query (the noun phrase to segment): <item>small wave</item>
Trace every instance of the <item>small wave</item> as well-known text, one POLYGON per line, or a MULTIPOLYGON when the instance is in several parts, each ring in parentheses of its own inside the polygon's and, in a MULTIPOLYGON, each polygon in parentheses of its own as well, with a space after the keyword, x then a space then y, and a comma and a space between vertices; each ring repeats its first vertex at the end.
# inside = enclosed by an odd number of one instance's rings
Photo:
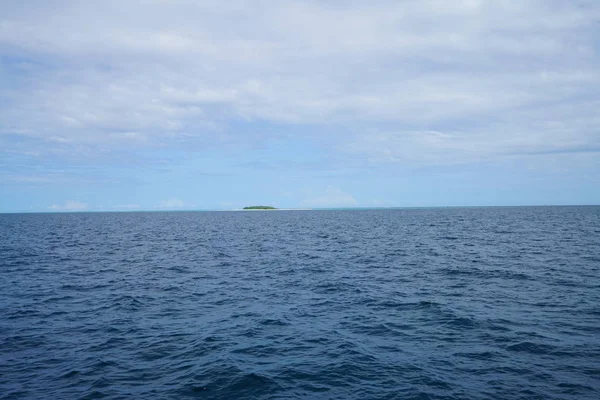
POLYGON ((61 378, 70 378, 76 376, 80 374, 80 371, 76 370, 72 370, 62 375, 61 378))
POLYGON ((353 328, 352 327, 352 331, 372 336, 395 337, 409 336, 410 332, 414 330, 413 326, 405 324, 404 325, 389 323, 379 323, 372 325, 360 325, 353 328))
POLYGON ((51 303, 63 301, 69 301, 74 299, 74 297, 69 295, 66 295, 62 296, 56 296, 50 297, 44 300, 43 299, 43 303, 51 303))
POLYGON ((87 285, 65 284, 63 285, 62 285, 60 289, 62 290, 71 291, 84 292, 88 292, 97 289, 101 289, 110 287, 110 285, 105 284, 87 285))
POLYGON ((256 345, 252 346, 237 348, 232 350, 231 353, 234 354, 240 354, 249 355, 257 357, 265 357, 274 355, 279 351, 272 346, 268 345, 256 345))
POLYGON ((95 390, 81 397, 79 397, 79 400, 86 400, 101 399, 107 397, 108 395, 103 392, 95 390))
POLYGON ((539 343, 535 343, 527 341, 519 343, 507 346, 505 350, 516 352, 522 352, 541 355, 550 354, 558 349, 554 346, 539 343))
POLYGON ((202 381, 190 384, 180 390, 181 395, 187 397, 191 396, 196 398, 199 394, 203 397, 216 398, 254 398, 265 395, 272 395, 282 389, 276 380, 266 375, 254 372, 245 373, 234 368, 227 368, 222 366, 216 367, 196 379, 202 381))
POLYGON ((283 321, 279 319, 271 319, 267 318, 260 321, 259 322, 260 325, 269 326, 282 326, 291 325, 287 322, 283 321))
POLYGON ((473 352, 462 352, 454 353, 453 355, 458 357, 471 359, 475 360, 490 361, 497 359, 501 356, 499 353, 492 351, 477 351, 473 352))

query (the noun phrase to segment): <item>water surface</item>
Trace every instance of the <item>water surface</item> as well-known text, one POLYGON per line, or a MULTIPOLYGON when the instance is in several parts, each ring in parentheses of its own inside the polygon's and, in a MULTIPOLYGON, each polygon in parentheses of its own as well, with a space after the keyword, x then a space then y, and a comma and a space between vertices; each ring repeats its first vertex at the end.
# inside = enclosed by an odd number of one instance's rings
POLYGON ((184 398, 331 399, 596 399, 600 397, 600 207, 396 209, 390 210, 228 212, 0 214, 0 399, 99 398, 180 399, 184 398))

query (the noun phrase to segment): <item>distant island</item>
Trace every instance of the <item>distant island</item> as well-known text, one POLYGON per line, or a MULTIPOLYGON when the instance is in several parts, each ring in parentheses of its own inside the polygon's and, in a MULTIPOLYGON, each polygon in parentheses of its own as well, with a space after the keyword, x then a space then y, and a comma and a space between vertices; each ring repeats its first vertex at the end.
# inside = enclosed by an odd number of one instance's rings
POLYGON ((276 210, 277 208, 270 206, 248 206, 243 208, 245 210, 276 210))

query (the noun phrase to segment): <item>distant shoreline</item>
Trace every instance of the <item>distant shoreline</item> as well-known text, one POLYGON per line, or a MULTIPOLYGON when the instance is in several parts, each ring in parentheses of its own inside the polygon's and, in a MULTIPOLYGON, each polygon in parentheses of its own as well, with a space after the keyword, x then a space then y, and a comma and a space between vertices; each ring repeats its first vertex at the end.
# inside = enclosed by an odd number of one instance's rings
POLYGON ((316 209, 308 208, 280 208, 262 209, 258 209, 253 208, 249 209, 242 209, 222 210, 219 211, 309 211, 314 210, 316 209))
MULTIPOLYGON (((354 210, 358 211, 379 210, 406 210, 429 209, 464 209, 487 208, 525 208, 546 207, 550 208, 554 207, 558 208, 563 207, 600 207, 600 204, 576 204, 554 205, 479 205, 457 206, 408 206, 386 207, 366 207, 312 208, 279 208, 266 211, 350 211, 354 210)), ((151 209, 129 210, 96 210, 92 209, 88 210, 36 211, 21 210, 19 211, 8 211, 0 212, 0 215, 21 214, 64 214, 105 213, 141 213, 164 212, 223 212, 246 211, 264 211, 266 210, 260 210, 228 209, 151 209)))

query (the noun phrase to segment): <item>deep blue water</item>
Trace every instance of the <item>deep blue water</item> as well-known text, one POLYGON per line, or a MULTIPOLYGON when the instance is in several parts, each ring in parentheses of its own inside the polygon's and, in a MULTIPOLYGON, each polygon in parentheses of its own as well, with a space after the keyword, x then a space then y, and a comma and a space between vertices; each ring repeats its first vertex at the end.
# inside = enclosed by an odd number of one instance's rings
POLYGON ((223 399, 246 398, 269 399, 600 399, 600 207, 518 207, 514 208, 464 208, 322 211, 25 214, 0 214, 0 399, 134 398, 139 399, 223 399))

